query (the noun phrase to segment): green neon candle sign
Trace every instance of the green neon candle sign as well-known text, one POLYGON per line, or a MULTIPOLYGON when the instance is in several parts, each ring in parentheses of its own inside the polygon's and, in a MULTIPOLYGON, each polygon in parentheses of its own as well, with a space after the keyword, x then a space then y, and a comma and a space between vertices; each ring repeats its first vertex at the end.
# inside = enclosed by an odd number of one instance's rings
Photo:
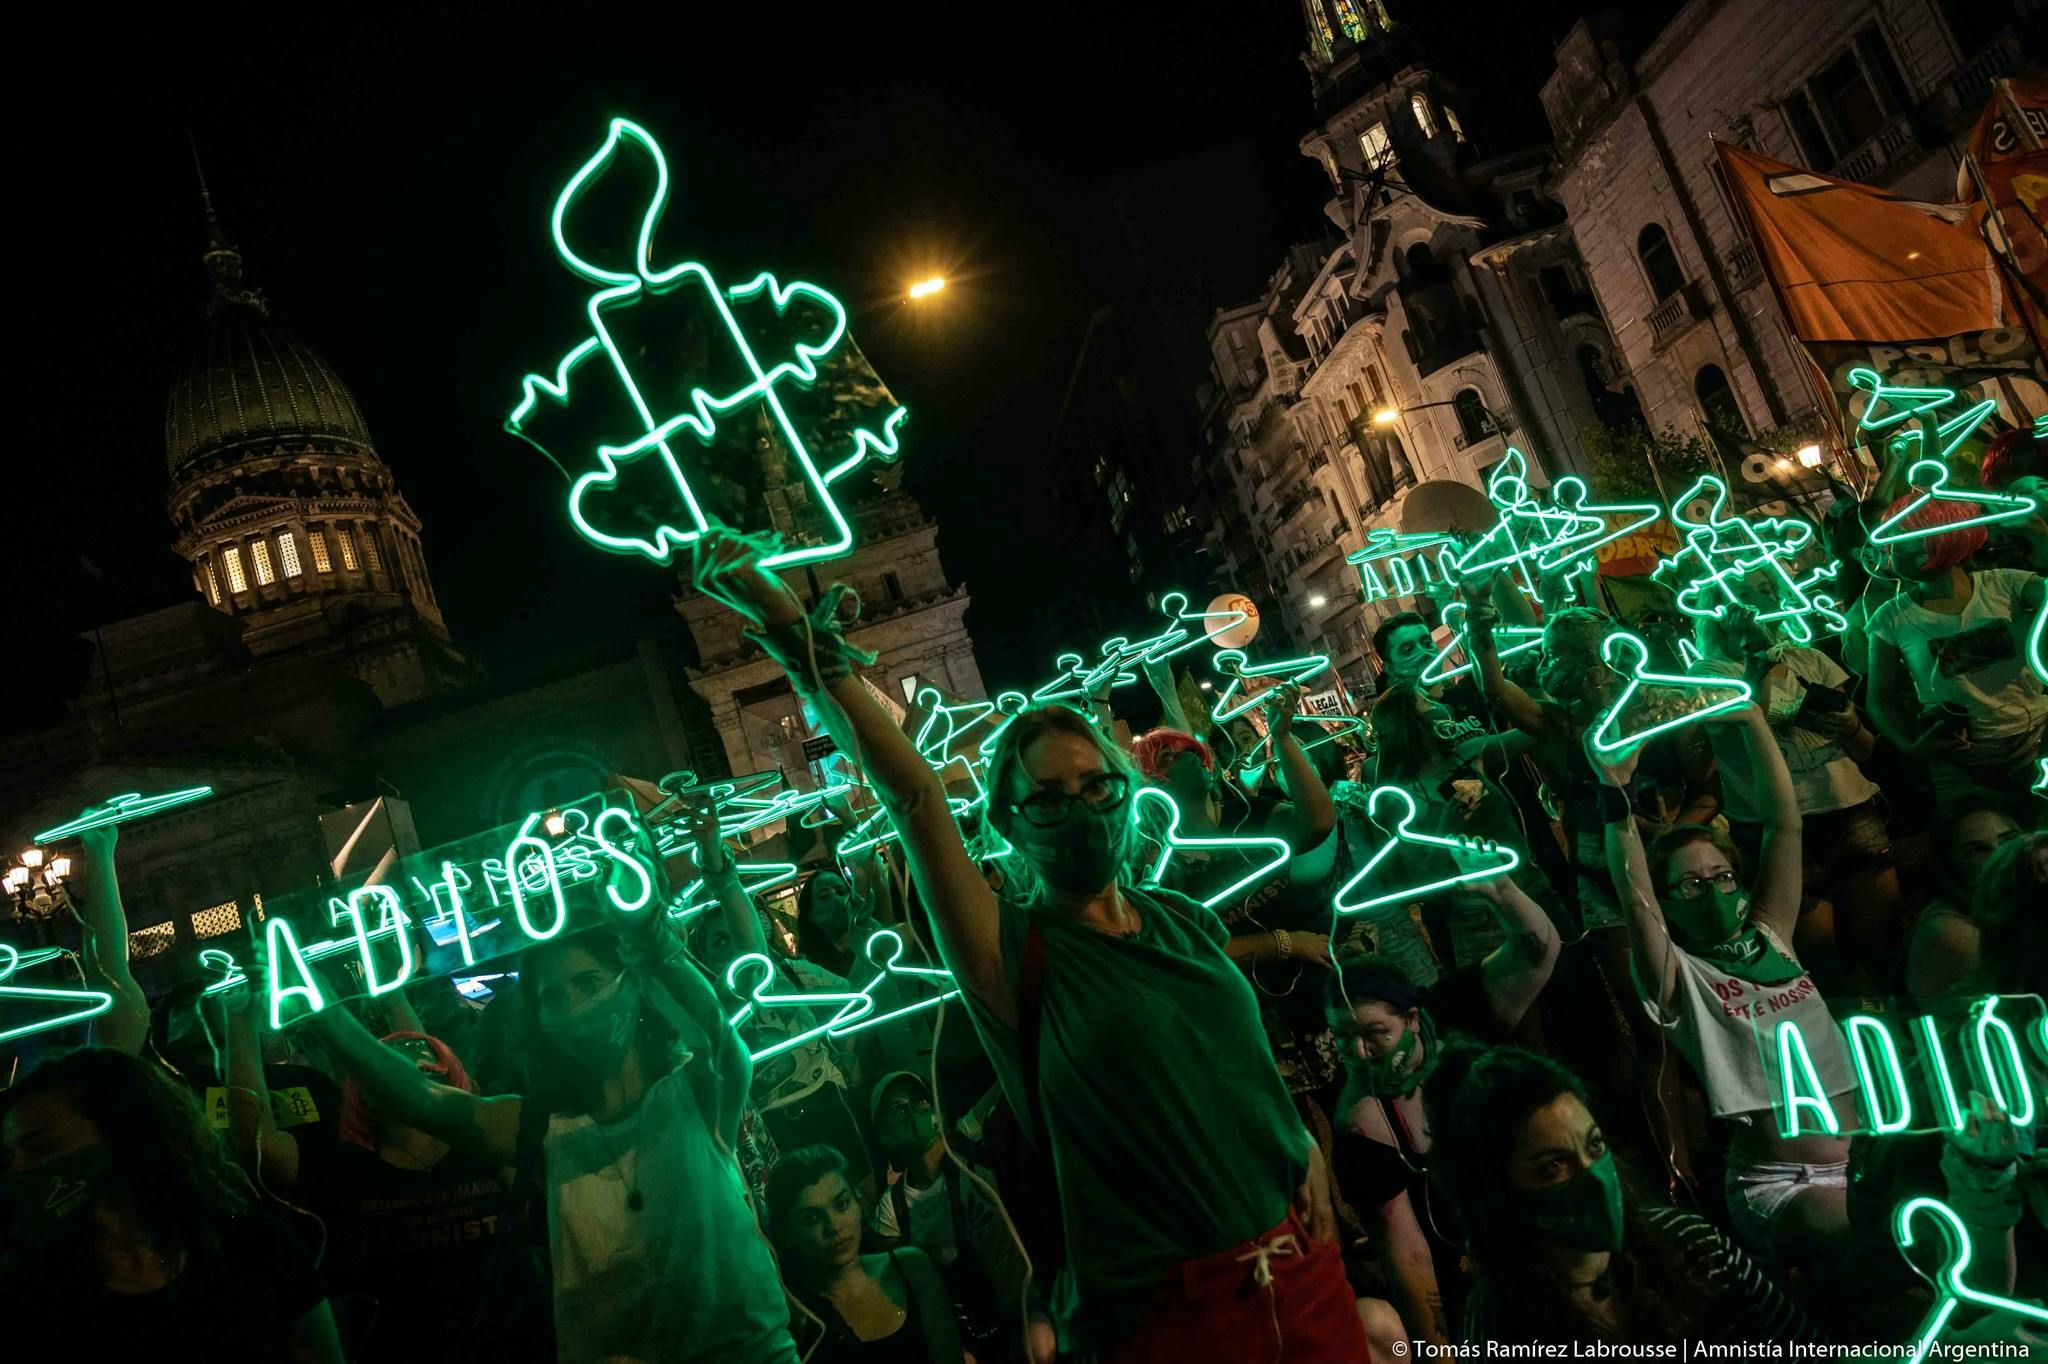
POLYGON ((0 1043, 87 1021, 111 1010, 114 999, 109 992, 83 988, 26 986, 14 981, 19 969, 54 958, 38 950, 24 953, 0 941, 0 1043), (22 1002, 31 1006, 25 1012, 19 1007, 22 1002))
POLYGON ((1938 1296, 1915 1336, 1909 1358, 1910 1364, 1922 1364, 1959 1306, 1965 1304, 2015 1314, 2039 1327, 2048 1324, 2048 1309, 2035 1303, 1980 1291, 1969 1286, 1964 1277, 1974 1257, 1971 1235, 1960 1217, 1941 1200, 1923 1196, 1906 1200, 1895 1210, 1892 1233, 1902 1253, 1912 1250, 1917 1243, 1916 1222, 1932 1223, 1943 1243, 1943 1267, 1936 1279, 1938 1296))
POLYGON ((1603 755, 1614 755, 1684 725, 1748 704, 1753 699, 1750 687, 1740 680, 1667 674, 1649 668, 1649 648, 1638 636, 1620 630, 1610 633, 1602 643, 1602 659, 1618 673, 1626 666, 1626 684, 1619 698, 1603 712, 1593 730, 1592 746, 1603 755), (1719 692, 1720 699, 1633 733, 1623 731, 1619 718, 1642 691, 1650 687, 1694 693, 1703 697, 1719 692))
POLYGON ((35 834, 32 841, 38 844, 54 842, 94 828, 123 824, 208 798, 215 792, 208 784, 147 796, 135 791, 116 795, 97 805, 89 807, 73 820, 35 834))
POLYGON ((601 147, 572 175, 556 200, 551 220, 552 241, 563 266, 596 288, 584 305, 591 333, 562 356, 549 375, 528 374, 504 429, 556 459, 528 430, 542 403, 566 408, 588 386, 614 392, 629 404, 641 429, 624 442, 596 446, 597 466, 572 480, 567 509, 577 531, 600 549, 670 563, 676 550, 691 545, 710 525, 672 443, 685 434, 709 446, 724 415, 757 402, 829 530, 820 542, 782 549, 760 561, 770 569, 844 555, 853 545, 853 532, 830 487, 871 460, 892 461, 899 455, 898 435, 906 410, 890 409, 878 432, 859 427, 839 459, 811 449, 783 404, 785 385, 815 385, 820 363, 840 346, 846 335, 846 309, 831 293, 806 282, 784 284, 765 272, 737 287, 722 287, 704 265, 691 261, 655 268, 654 234, 667 205, 670 177, 666 156, 648 130, 628 119, 615 118, 601 147), (746 378, 711 392, 693 377, 639 373, 610 329, 612 315, 671 297, 700 309, 716 322, 708 362, 746 378), (653 173, 654 187, 641 214, 631 272, 605 269, 584 258, 570 242, 566 223, 575 204, 622 158, 637 155, 653 173), (608 531, 592 517, 598 505, 620 493, 628 465, 652 459, 667 502, 651 535, 608 531), (814 310, 830 320, 822 338, 797 342, 783 360, 759 354, 734 311, 764 305, 782 320, 795 308, 814 310), (684 395, 679 412, 667 394, 684 395))
POLYGON ((1521 865, 1521 856, 1513 847, 1479 838, 1433 834, 1413 827, 1419 813, 1413 797, 1402 787, 1384 785, 1375 788, 1367 797, 1367 814, 1372 821, 1390 836, 1335 894, 1332 907, 1337 915, 1360 914, 1430 896, 1460 885, 1511 873, 1521 865), (1485 858, 1481 865, 1469 867, 1457 863, 1455 873, 1412 885, 1368 894, 1384 877, 1381 867, 1399 846, 1405 845, 1485 858))
POLYGON ((1135 791, 1131 805, 1131 820, 1144 833, 1143 814, 1149 808, 1157 810, 1163 822, 1159 853, 1148 871, 1147 880, 1158 883, 1174 856, 1184 852, 1222 853, 1236 851, 1267 853, 1266 861, 1255 863, 1243 876, 1202 900, 1204 907, 1212 908, 1246 891, 1284 869, 1293 855, 1286 840, 1269 836, 1196 836, 1180 834, 1181 812, 1171 796, 1161 788, 1146 786, 1135 791))

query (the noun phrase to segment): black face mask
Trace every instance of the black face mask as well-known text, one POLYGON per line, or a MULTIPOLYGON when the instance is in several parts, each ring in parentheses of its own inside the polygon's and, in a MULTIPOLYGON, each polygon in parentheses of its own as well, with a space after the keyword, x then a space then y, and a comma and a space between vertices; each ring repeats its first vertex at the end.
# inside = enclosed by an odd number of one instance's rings
POLYGON ((1076 805, 1060 825, 1042 829, 1019 817, 1004 834, 1050 886, 1069 895, 1092 895, 1105 889, 1115 880, 1126 853, 1129 823, 1128 798, 1104 809, 1076 805))

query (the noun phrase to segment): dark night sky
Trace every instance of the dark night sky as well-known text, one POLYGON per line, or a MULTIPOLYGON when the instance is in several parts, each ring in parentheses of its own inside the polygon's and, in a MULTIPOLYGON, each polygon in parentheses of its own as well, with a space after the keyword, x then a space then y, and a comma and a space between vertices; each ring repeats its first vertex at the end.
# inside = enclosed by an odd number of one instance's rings
MULTIPOLYGON (((593 19, 590 10, 512 5, 384 14, 277 5, 239 17, 212 6, 186 23, 47 44, 49 88, 14 82, 17 255, 11 284, 29 379, 13 396, 15 612, 42 640, 190 597, 189 573, 168 549, 162 401, 200 316, 203 230, 185 132, 196 135, 219 210, 277 324, 311 342, 347 380, 424 528, 427 556, 450 626, 504 677, 671 617, 672 574, 643 561, 599 555, 569 535, 557 473, 497 428, 521 373, 573 339, 575 295, 543 235, 553 194, 618 112, 632 114, 660 137, 680 178, 665 233, 735 279, 765 268, 822 282, 856 306, 855 335, 912 414, 909 485, 940 518, 947 566, 984 597, 1028 580, 1030 528, 987 499, 1041 456, 1076 339, 1095 303, 1085 189, 1104 177, 1195 153, 1214 169, 1157 210, 1186 231, 1185 262, 1214 306, 1253 296, 1288 242, 1320 234, 1326 184, 1295 143, 1314 122, 1293 0, 1178 5, 1102 1, 922 11, 879 5, 668 5, 593 19), (892 302, 906 281, 933 270, 956 282, 934 309, 912 312, 892 302), (90 48, 90 69, 62 70, 63 52, 90 48)), ((1532 94, 1572 7, 1514 5, 1543 28, 1467 57, 1532 94)), ((35 703, 16 723, 43 720, 83 673, 83 651, 56 644, 25 675, 35 703)), ((1541 140, 1540 113, 1527 97, 1512 107, 1541 140)), ((976 613, 986 659, 991 613, 976 613)))

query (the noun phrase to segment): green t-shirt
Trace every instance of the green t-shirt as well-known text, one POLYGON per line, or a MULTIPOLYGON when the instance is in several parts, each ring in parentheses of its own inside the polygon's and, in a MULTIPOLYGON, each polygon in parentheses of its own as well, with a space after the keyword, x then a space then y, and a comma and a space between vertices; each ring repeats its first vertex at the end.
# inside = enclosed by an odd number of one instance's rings
MULTIPOLYGON (((1018 983, 1028 919, 1040 923, 1045 955, 1038 1050, 1040 1091, 1060 1193, 1068 1262, 1053 1289, 1052 1306, 1063 1350, 1100 1350, 1126 1334, 1172 1267, 1243 1243, 1282 1222, 1306 1173, 1309 1141, 1275 1066, 1251 986, 1222 948, 1229 934, 1215 915, 1174 892, 1150 888, 1128 893, 1143 917, 1143 929, 1128 937, 1110 936, 1053 913, 1001 902, 1003 961, 1013 991, 1018 983)), ((992 1017, 969 990, 963 997, 1012 1107, 1028 1130, 1032 1111, 1020 1066, 1016 1031, 992 1017)))

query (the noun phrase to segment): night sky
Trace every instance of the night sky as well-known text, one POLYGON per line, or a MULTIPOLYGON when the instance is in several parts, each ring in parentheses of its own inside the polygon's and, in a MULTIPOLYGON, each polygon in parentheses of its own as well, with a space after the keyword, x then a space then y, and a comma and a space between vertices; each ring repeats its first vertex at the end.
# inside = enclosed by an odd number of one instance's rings
MULTIPOLYGON (((1029 590, 1032 526, 1028 500, 992 505, 989 493, 1033 475, 1087 316, 1107 292, 1091 216, 1105 181, 1185 157, 1184 191, 1155 205, 1180 251, 1163 271, 1183 280, 1180 358, 1198 357, 1205 311, 1254 296, 1289 242, 1323 235, 1327 182, 1295 145, 1314 121, 1293 0, 1186 5, 1098 3, 917 9, 860 5, 666 5, 593 20, 588 10, 506 5, 430 14, 273 7, 48 43, 8 94, 15 104, 16 340, 29 370, 12 401, 15 670, 29 696, 9 729, 50 721, 84 675, 85 651, 69 637, 100 622, 190 599, 189 570, 170 552, 162 423, 165 394, 201 317, 203 225, 186 132, 196 138, 219 212, 275 322, 322 352, 355 392, 379 449, 423 523, 427 558, 449 626, 504 679, 531 673, 673 618, 673 572, 586 548, 567 528, 559 474, 498 428, 523 372, 575 339, 577 292, 544 238, 553 195, 619 112, 650 126, 679 175, 663 238, 740 280, 763 268, 825 284, 855 307, 854 334, 911 413, 908 485, 940 520, 947 568, 977 593, 977 646, 1003 672, 1002 593, 1029 590), (903 284, 932 272, 954 283, 929 310, 898 304, 903 284)), ((1544 138, 1533 96, 1571 7, 1521 4, 1512 13, 1548 15, 1527 42, 1461 54, 1503 117, 1544 138)))

